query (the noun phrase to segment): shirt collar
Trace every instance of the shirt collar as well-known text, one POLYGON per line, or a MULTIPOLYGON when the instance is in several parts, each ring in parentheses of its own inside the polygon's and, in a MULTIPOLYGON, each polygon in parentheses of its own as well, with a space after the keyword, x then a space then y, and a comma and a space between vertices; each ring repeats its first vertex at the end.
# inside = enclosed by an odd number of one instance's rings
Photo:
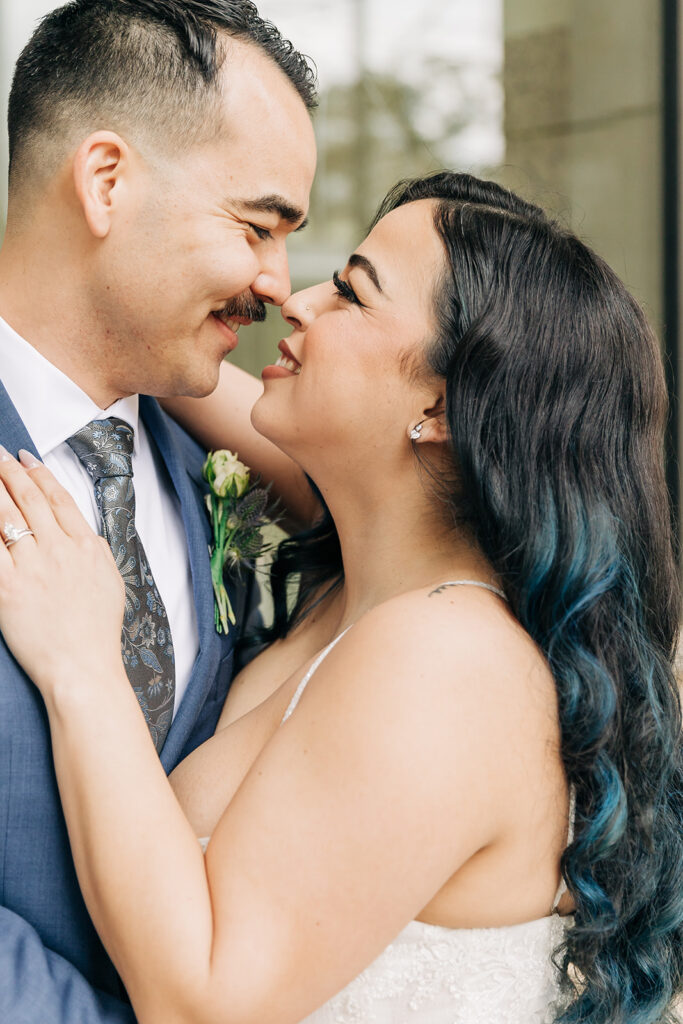
POLYGON ((134 458, 138 453, 139 395, 129 396, 117 401, 106 410, 100 409, 79 386, 43 356, 0 317, 0 377, 42 459, 92 420, 117 416, 134 429, 134 458))

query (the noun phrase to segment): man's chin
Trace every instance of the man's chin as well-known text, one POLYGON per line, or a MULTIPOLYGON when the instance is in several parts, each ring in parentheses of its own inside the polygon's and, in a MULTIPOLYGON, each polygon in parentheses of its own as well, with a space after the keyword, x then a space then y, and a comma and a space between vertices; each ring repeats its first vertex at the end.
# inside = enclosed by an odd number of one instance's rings
POLYGON ((188 397, 197 399, 207 397, 215 391, 220 378, 220 363, 215 367, 207 368, 205 374, 189 376, 185 373, 174 378, 164 383, 156 381, 156 387, 144 392, 158 399, 188 397))
POLYGON ((220 379, 220 368, 223 361, 222 359, 217 364, 206 367, 204 373, 191 380, 186 382, 186 389, 183 393, 189 397, 200 398, 209 397, 216 389, 220 379))
POLYGON ((215 391, 218 384, 219 378, 217 374, 215 378, 210 384, 209 382, 199 383, 195 382, 178 385, 177 389, 170 391, 165 395, 155 397, 166 397, 170 398, 177 397, 185 397, 199 399, 208 397, 215 391))

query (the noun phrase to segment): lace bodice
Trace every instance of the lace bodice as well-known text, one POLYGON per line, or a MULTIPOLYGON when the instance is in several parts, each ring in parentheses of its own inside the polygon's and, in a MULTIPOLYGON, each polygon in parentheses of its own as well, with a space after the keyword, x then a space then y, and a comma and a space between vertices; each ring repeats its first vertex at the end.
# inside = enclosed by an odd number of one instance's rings
MULTIPOLYGON (((553 912, 549 916, 514 926, 473 929, 450 929, 412 920, 374 962, 329 1001, 306 1018, 301 1024, 486 1024, 551 1024, 554 1018, 552 1006, 558 997, 557 978, 551 959, 552 951, 562 942, 566 928, 571 926, 571 918, 563 918, 553 912)), ((296 708, 305 689, 320 664, 347 631, 343 632, 317 656, 299 685, 283 719, 283 725, 296 708)), ((468 585, 484 587, 505 598, 501 591, 479 581, 459 580, 446 582, 442 586, 468 585)), ((573 839, 575 793, 570 794, 569 844, 573 839)), ((552 906, 554 912, 566 886, 561 883, 552 906)), ((209 839, 200 841, 205 849, 209 839)))
POLYGON ((308 1016, 302 1024, 448 1024, 549 1024, 552 1020, 551 1005, 557 997, 557 987, 550 955, 563 938, 566 919, 552 916, 511 927, 479 929, 450 929, 412 921, 368 968, 323 1006, 308 1016))

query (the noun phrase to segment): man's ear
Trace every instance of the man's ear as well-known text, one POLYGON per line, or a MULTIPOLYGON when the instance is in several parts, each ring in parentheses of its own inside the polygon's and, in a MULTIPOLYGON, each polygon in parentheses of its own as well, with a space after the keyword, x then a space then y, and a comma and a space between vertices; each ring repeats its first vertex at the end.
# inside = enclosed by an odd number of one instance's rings
POLYGON ((75 191, 90 230, 96 238, 105 238, 109 233, 118 194, 121 189, 123 176, 130 163, 129 147, 118 134, 108 131, 97 131, 83 141, 75 154, 73 165, 73 175, 75 191))

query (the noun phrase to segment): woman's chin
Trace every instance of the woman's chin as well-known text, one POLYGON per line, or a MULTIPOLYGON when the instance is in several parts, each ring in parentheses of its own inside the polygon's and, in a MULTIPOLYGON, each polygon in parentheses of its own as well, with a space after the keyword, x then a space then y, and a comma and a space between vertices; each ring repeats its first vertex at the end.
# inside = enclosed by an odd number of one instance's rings
POLYGON ((251 424, 257 432, 277 446, 282 447, 281 443, 283 432, 282 428, 284 420, 282 415, 278 416, 274 415, 272 407, 268 397, 265 393, 255 403, 251 411, 251 424))

